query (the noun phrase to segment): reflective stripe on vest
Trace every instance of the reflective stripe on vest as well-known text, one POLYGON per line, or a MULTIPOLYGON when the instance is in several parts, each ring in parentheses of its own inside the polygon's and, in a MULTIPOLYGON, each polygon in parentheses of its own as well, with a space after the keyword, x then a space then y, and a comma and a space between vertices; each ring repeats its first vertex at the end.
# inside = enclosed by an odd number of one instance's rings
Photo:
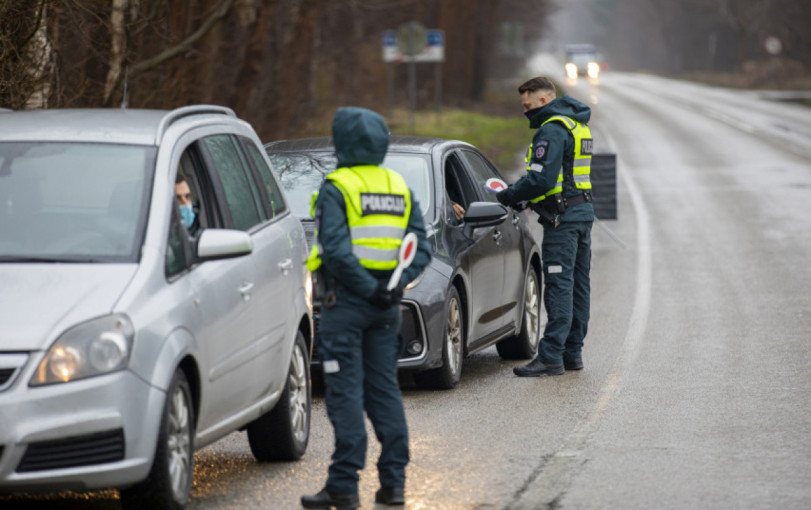
MULTIPOLYGON (((327 177, 343 194, 346 205, 347 220, 353 247, 353 253, 364 268, 379 270, 393 270, 397 265, 399 248, 406 231, 411 211, 411 196, 407 185, 401 175, 391 170, 375 166, 359 166, 350 168, 341 168, 331 173, 327 177)), ((321 245, 316 242, 308 259, 308 267, 312 272, 320 266, 321 245)))
MULTIPOLYGON (((537 203, 553 195, 562 193, 563 189, 564 171, 571 173, 573 182, 576 188, 580 190, 592 190, 590 179, 590 168, 592 156, 592 140, 589 127, 566 116, 553 116, 543 122, 542 126, 550 122, 559 122, 574 136, 574 157, 571 170, 562 165, 556 181, 556 185, 543 195, 534 198, 529 201, 537 203)), ((526 157, 527 172, 534 170, 530 164, 532 156, 532 145, 531 143, 526 157)))

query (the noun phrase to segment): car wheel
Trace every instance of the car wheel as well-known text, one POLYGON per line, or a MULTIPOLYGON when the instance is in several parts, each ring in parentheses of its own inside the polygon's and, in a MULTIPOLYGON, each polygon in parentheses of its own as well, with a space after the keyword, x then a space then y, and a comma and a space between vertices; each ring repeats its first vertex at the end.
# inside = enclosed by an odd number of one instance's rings
POLYGON ((311 411, 310 363, 303 334, 298 331, 292 352, 287 380, 281 396, 274 408, 248 425, 247 431, 250 448, 257 461, 286 461, 299 460, 306 450, 309 438, 311 411))
POLYGON ((524 314, 520 333, 497 343, 497 351, 502 359, 530 359, 536 355, 540 338, 541 318, 541 305, 540 288, 536 271, 530 266, 527 273, 524 289, 524 314))
POLYGON ((193 462, 194 412, 190 387, 183 371, 178 369, 175 373, 171 382, 164 407, 153 464, 147 479, 136 485, 120 491, 122 507, 127 510, 150 508, 155 509, 177 510, 185 508, 188 502, 193 473, 193 462))
POLYGON ((446 304, 446 320, 443 338, 442 355, 442 366, 437 368, 414 374, 415 383, 420 387, 427 389, 453 389, 458 383, 461 376, 464 355, 465 333, 465 322, 460 297, 455 287, 451 287, 449 293, 446 304))

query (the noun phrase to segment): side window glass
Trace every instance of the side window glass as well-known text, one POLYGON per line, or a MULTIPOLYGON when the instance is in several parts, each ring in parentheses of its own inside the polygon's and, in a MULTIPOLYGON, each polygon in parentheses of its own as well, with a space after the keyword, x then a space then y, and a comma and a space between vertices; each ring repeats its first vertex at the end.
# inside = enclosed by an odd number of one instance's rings
POLYGON ((200 180, 195 170, 190 153, 190 149, 187 149, 182 156, 177 172, 174 189, 175 197, 179 210, 181 219, 191 236, 197 235, 201 229, 201 225, 203 225, 204 208, 201 200, 200 185, 200 180))
POLYGON ((259 173, 265 188, 268 199, 272 217, 274 217, 286 210, 286 207, 283 196, 277 181, 270 168, 252 141, 246 140, 244 145, 248 148, 248 153, 259 173))
POLYGON ((445 160, 444 167, 444 177, 446 197, 445 214, 446 220, 452 225, 456 225, 461 222, 471 200, 465 195, 471 195, 470 191, 465 189, 465 184, 467 181, 464 177, 464 169, 461 163, 455 155, 451 155, 445 160))
POLYGON ((199 165, 194 162, 199 160, 192 146, 186 148, 180 159, 175 180, 173 195, 174 206, 172 210, 165 262, 165 272, 168 277, 178 274, 187 268, 192 262, 192 252, 193 238, 209 225, 209 219, 213 213, 213 205, 205 199, 206 195, 202 191, 205 180, 199 170, 199 165))
POLYGON ((497 178, 501 179, 501 177, 485 160, 482 156, 469 150, 463 150, 462 152, 470 167, 477 185, 479 191, 479 195, 483 197, 486 201, 497 202, 495 194, 484 191, 484 187, 487 180, 491 178, 497 178))
POLYGON ((218 176, 224 189, 227 206, 230 211, 234 229, 247 230, 265 219, 259 196, 259 191, 246 165, 242 154, 231 135, 215 135, 203 139, 203 143, 208 150, 214 165, 214 170, 218 176))
POLYGON ((190 264, 190 246, 188 240, 188 235, 182 222, 176 213, 173 209, 170 225, 169 236, 165 261, 165 273, 168 278, 183 271, 190 264))

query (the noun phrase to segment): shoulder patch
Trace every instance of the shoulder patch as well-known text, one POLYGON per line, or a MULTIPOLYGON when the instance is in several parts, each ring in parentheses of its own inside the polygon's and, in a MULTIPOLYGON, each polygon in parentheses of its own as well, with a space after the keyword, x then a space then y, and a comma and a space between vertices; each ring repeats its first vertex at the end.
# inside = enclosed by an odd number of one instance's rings
POLYGON ((539 141, 535 149, 535 159, 542 159, 546 152, 548 148, 549 144, 549 140, 543 140, 539 141))

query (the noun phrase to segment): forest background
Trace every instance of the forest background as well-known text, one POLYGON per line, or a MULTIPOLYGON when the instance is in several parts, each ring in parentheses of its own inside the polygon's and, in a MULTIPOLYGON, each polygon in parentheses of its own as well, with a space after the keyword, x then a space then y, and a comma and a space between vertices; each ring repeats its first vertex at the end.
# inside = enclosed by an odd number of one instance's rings
POLYGON ((85 107, 171 108, 198 103, 227 105, 252 124, 263 140, 329 133, 328 121, 337 106, 352 104, 382 111, 393 105, 407 106, 407 65, 382 62, 382 34, 412 20, 445 33, 445 61, 441 64, 417 64, 417 103, 420 108, 433 109, 438 88, 445 108, 482 109, 482 104, 508 105, 501 92, 510 92, 510 115, 521 117, 514 88, 533 73, 525 64, 532 53, 544 48, 560 52, 564 42, 592 42, 599 46, 609 69, 653 72, 672 76, 729 77, 724 84, 745 87, 809 87, 811 0, 139 0, 0 0, 0 107, 15 109, 85 107), (556 13, 574 2, 588 12, 573 27, 555 31, 556 13), (781 54, 769 55, 762 44, 767 37, 779 37, 781 54), (387 72, 395 86, 387 89, 387 72))

